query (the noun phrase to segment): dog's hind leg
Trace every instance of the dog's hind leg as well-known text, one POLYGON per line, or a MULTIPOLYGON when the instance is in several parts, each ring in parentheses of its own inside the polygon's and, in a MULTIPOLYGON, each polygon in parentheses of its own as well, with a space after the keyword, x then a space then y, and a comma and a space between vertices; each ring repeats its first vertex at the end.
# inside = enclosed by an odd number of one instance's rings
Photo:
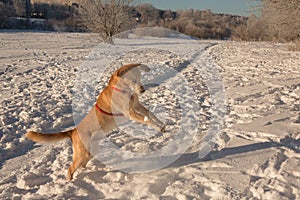
POLYGON ((75 160, 69 168, 68 171, 68 179, 69 181, 73 179, 73 175, 76 170, 77 169, 79 164, 78 164, 75 160))
POLYGON ((73 162, 71 166, 69 167, 68 172, 68 180, 72 180, 73 179, 73 175, 74 173, 78 168, 83 166, 86 165, 87 161, 89 160, 90 154, 89 152, 84 146, 81 142, 81 141, 77 142, 73 142, 73 162))
POLYGON ((93 156, 89 153, 89 154, 82 165, 83 168, 86 168, 87 163, 90 161, 93 156))
POLYGON ((90 157, 89 152, 85 151, 84 152, 80 152, 80 154, 77 153, 79 152, 74 152, 73 158, 73 162, 71 166, 69 167, 68 172, 68 180, 72 180, 73 179, 73 175, 76 170, 81 167, 85 167, 87 163, 90 159, 90 157))

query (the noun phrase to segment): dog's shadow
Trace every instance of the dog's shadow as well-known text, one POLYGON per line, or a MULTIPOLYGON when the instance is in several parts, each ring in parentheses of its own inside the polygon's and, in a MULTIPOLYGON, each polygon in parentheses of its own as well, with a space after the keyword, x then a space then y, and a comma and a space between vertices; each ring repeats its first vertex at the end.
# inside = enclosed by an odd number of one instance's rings
MULTIPOLYGON (((265 142, 257 143, 241 146, 235 147, 225 148, 219 151, 212 151, 204 157, 199 157, 199 152, 187 153, 180 156, 177 160, 170 164, 163 169, 173 168, 177 168, 199 163, 217 160, 235 155, 241 155, 248 153, 267 149, 284 147, 292 150, 297 153, 300 153, 300 139, 297 140, 292 138, 285 138, 278 142, 265 142)), ((94 165, 99 166, 103 168, 103 170, 99 171, 84 172, 84 171, 77 175, 77 179, 82 180, 86 177, 89 177, 92 181, 97 182, 106 182, 103 178, 109 172, 105 171, 101 162, 94 159, 94 165)), ((169 156, 162 156, 161 160, 162 159, 168 160, 173 158, 169 156)), ((131 162, 137 163, 138 159, 132 159, 131 162)), ((172 156, 175 157, 177 156, 172 156)))
POLYGON ((184 154, 178 159, 167 167, 167 168, 174 167, 180 167, 196 163, 211 161, 212 161, 224 158, 235 155, 241 155, 247 153, 258 151, 266 149, 276 148, 283 147, 290 149, 297 153, 300 153, 300 139, 295 139, 288 137, 286 137, 282 139, 281 138, 280 142, 272 142, 274 141, 257 143, 247 145, 227 148, 222 149, 219 151, 212 151, 209 153, 204 157, 200 158, 199 156, 199 152, 196 152, 184 154))

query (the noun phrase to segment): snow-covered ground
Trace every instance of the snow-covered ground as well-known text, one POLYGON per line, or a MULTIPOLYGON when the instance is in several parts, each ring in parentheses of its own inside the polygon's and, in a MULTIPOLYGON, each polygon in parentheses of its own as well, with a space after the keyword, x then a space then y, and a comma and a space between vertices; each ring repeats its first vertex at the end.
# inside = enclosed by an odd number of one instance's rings
MULTIPOLYGON (((288 51, 286 46, 281 44, 266 43, 203 41, 195 41, 182 38, 147 38, 117 39, 115 47, 99 45, 92 35, 73 33, 1 32, 0 37, 1 50, 0 55, 1 102, 0 113, 0 199, 252 199, 300 199, 300 72, 299 68, 300 54, 288 51), (24 137, 27 129, 48 132, 57 132, 74 126, 73 115, 74 107, 85 113, 90 107, 73 99, 76 92, 93 102, 96 94, 75 84, 86 74, 97 84, 94 90, 100 91, 106 83, 111 72, 122 63, 141 62, 150 66, 152 72, 144 76, 161 84, 153 84, 141 98, 142 103, 167 123, 167 133, 157 135, 141 125, 136 132, 136 123, 114 131, 108 135, 109 140, 125 152, 142 153, 156 152, 171 144, 177 147, 187 143, 174 142, 181 127, 192 124, 197 133, 191 136, 193 140, 181 154, 173 152, 181 157, 172 163, 156 170, 134 173, 115 169, 115 165, 105 165, 96 159, 91 160, 86 169, 80 169, 71 182, 66 181, 66 171, 72 160, 71 141, 62 141, 58 143, 45 145, 35 144, 24 137), (214 149, 205 157, 199 157, 203 151, 203 138, 208 135, 215 124, 222 128, 218 137, 212 139, 217 143, 214 149), (226 114, 223 128, 221 119, 214 116, 222 117, 223 113, 214 109, 217 96, 224 103, 226 114), (194 98, 187 120, 183 119, 184 99, 194 98), (99 67, 90 64, 105 63, 107 58, 108 65, 103 68, 104 74, 93 76, 93 70, 97 71, 99 67), (218 87, 218 78, 222 78, 225 90, 222 97, 222 86, 218 87), (176 92, 177 87, 185 92, 176 92), (185 81, 179 85, 180 77, 185 81), (210 73, 217 77, 208 78, 210 73), (167 76, 160 76, 167 71, 167 76), (192 93, 187 92, 191 87, 192 93)), ((167 160, 167 156, 161 155, 161 162, 167 160)), ((138 162, 132 158, 131 168, 138 162)), ((186 131, 188 136, 193 131, 186 131)), ((103 149, 104 154, 110 154, 103 149)), ((120 162, 120 166, 126 165, 120 162)))

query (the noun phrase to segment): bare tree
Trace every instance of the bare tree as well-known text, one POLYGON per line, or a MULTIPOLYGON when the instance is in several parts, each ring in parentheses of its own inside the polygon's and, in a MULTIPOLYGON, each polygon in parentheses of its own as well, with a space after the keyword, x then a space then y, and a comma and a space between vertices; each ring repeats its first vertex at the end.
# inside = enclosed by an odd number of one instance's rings
POLYGON ((131 19, 129 9, 130 4, 135 0, 85 0, 80 3, 79 13, 80 19, 80 23, 88 29, 93 32, 99 33, 102 38, 104 42, 112 43, 112 37, 117 34, 127 29, 130 25, 132 20, 131 19))
POLYGON ((247 21, 246 24, 243 24, 239 26, 235 29, 234 30, 232 34, 232 38, 236 40, 256 41, 269 40, 270 40, 270 36, 267 29, 267 26, 262 19, 253 14, 249 16, 247 21))
POLYGON ((300 14, 300 0, 251 0, 254 6, 253 10, 256 14, 259 10, 262 14, 258 17, 253 15, 249 16, 246 24, 243 24, 235 29, 233 34, 233 38, 237 39, 238 38, 244 40, 268 40, 285 42, 286 41, 300 41, 300 22, 299 18, 300 14))
POLYGON ((300 14, 300 0, 262 0, 263 4, 262 13, 262 17, 264 21, 268 24, 268 28, 271 37, 284 41, 288 41, 300 39, 300 22, 299 18, 300 14))

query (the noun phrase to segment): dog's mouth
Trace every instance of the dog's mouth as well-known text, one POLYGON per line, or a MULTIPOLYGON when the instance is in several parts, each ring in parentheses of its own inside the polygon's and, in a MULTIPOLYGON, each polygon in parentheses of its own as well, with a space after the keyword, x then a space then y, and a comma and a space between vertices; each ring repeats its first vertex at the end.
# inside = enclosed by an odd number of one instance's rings
POLYGON ((139 93, 144 93, 145 91, 145 89, 142 85, 141 87, 139 87, 138 91, 139 89, 139 93))
POLYGON ((142 86, 140 86, 135 89, 135 93, 140 94, 145 92, 146 91, 144 87, 142 86))

